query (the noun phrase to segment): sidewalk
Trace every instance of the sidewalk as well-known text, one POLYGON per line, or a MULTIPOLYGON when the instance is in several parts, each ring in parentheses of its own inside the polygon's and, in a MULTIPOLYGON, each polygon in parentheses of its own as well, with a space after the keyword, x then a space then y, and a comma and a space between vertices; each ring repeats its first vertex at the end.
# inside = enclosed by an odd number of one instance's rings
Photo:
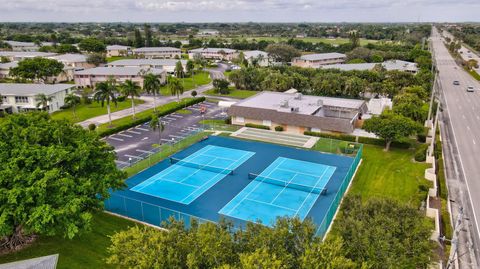
MULTIPOLYGON (((78 123, 80 125, 85 128, 90 124, 100 125, 109 122, 108 114, 104 114, 96 117, 94 117, 78 123)), ((138 113, 150 109, 154 107, 153 96, 149 96, 145 95, 138 98, 145 101, 145 103, 135 106, 135 112, 138 113)), ((210 84, 203 85, 188 91, 185 91, 179 98, 191 97, 191 91, 196 90, 198 95, 214 87, 211 82, 210 84)), ((112 121, 121 118, 132 115, 133 112, 131 106, 130 108, 118 111, 111 113, 111 117, 112 121)), ((156 96, 156 104, 157 106, 165 104, 177 100, 177 96, 156 96)))

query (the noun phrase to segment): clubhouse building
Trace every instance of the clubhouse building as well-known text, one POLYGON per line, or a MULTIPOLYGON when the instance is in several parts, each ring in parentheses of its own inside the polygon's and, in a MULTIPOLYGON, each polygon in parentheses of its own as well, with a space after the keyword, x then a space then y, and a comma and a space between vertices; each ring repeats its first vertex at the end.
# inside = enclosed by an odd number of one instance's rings
POLYGON ((232 124, 238 125, 255 124, 267 126, 272 130, 277 126, 282 126, 286 132, 303 134, 305 131, 326 132, 351 133, 361 124, 362 115, 368 111, 366 102, 362 100, 339 98, 303 95, 299 93, 285 93, 265 91, 233 104, 227 112, 232 119, 232 124))

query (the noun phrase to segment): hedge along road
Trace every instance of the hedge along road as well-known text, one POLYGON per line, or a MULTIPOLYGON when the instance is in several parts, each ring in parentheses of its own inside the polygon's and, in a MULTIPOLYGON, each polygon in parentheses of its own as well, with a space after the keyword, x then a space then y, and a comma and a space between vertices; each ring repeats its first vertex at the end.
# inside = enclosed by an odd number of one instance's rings
POLYGON ((105 140, 114 147, 117 154, 117 164, 120 166, 128 165, 131 161, 134 162, 140 159, 140 155, 144 156, 153 150, 153 144, 160 144, 171 143, 172 140, 177 141, 204 127, 198 122, 204 119, 219 119, 224 117, 220 108, 215 103, 203 102, 186 108, 190 114, 176 112, 159 118, 165 125, 164 131, 161 134, 161 139, 158 130, 154 131, 149 127, 149 121, 142 124, 106 137, 105 140), (207 111, 203 117, 199 111, 202 106, 206 107, 207 111))

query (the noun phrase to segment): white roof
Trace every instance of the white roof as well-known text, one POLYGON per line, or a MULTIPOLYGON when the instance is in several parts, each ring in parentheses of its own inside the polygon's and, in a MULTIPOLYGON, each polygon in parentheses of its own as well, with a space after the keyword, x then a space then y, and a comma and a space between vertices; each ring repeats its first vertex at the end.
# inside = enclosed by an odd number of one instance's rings
POLYGON ((4 42, 12 46, 21 47, 19 46, 30 47, 34 47, 36 46, 35 43, 31 42, 27 42, 13 41, 8 40, 4 41, 4 42))
POLYGON ((385 69, 390 70, 410 71, 416 71, 418 70, 417 65, 416 63, 399 60, 388 60, 390 61, 386 61, 382 64, 385 69))
POLYGON ((85 55, 81 54, 61 54, 63 55, 59 55, 51 57, 50 58, 61 62, 74 63, 81 62, 85 62, 87 61, 87 57, 85 55))
POLYGON ((313 115, 317 110, 323 106, 338 107, 352 109, 358 109, 365 103, 363 100, 339 98, 305 95, 294 94, 266 91, 263 92, 238 102, 234 105, 238 106, 258 108, 268 109, 280 111, 287 111, 289 112, 292 107, 298 107, 298 111, 297 114, 313 115), (282 107, 282 102, 288 102, 288 107, 282 107), (300 99, 295 98, 301 95, 300 99))
POLYGON ((256 58, 260 55, 261 55, 266 59, 268 57, 268 53, 263 51, 258 50, 254 50, 252 51, 243 51, 244 54, 246 59, 252 58, 256 58))
POLYGON ((182 49, 171 47, 141 47, 143 48, 139 48, 133 49, 133 52, 162 52, 169 51, 167 52, 173 51, 180 52, 181 50, 182 49))
POLYGON ((14 61, 6 63, 0 63, 0 69, 6 69, 13 68, 18 66, 18 62, 14 61))
POLYGON ((233 53, 237 51, 238 50, 226 48, 199 48, 195 49, 189 50, 190 53, 218 53, 223 50, 226 53, 233 53))
POLYGON ((127 50, 132 47, 129 46, 119 45, 110 45, 105 48, 108 50, 127 50))
POLYGON ((141 72, 152 73, 158 75, 163 73, 166 71, 162 69, 152 68, 130 67, 97 67, 95 68, 87 69, 75 72, 75 75, 101 75, 110 76, 108 75, 117 76, 138 76, 141 72))
POLYGON ((0 95, 9 95, 30 96, 34 96, 41 93, 48 95, 54 94, 76 86, 73 84, 40 84, 24 83, 26 84, 18 83, 0 83, 0 95))
POLYGON ((389 71, 393 70, 406 71, 415 71, 419 70, 416 63, 399 60, 390 60, 382 63, 369 63, 347 64, 339 64, 327 65, 320 67, 323 69, 338 69, 343 71, 360 70, 371 70, 378 64, 382 65, 385 69, 389 71))
POLYGON ((0 265, 0 269, 55 269, 57 265, 58 258, 59 254, 56 254, 52 255, 46 256, 24 260, 9 263, 1 264, 0 265))
POLYGON ((57 55, 56 53, 48 53, 44 52, 28 51, 0 51, 0 56, 13 57, 29 58, 38 57, 49 57, 57 55))
POLYGON ((108 63, 109 66, 144 66, 148 65, 149 66, 175 66, 178 61, 179 61, 183 64, 181 65, 186 65, 187 61, 188 60, 168 59, 122 59, 124 60, 119 60, 108 63))
POLYGON ((377 63, 358 63, 356 64, 337 64, 327 65, 320 67, 323 69, 338 69, 343 71, 362 70, 370 70, 374 68, 377 63))
POLYGON ((345 54, 337 53, 322 53, 318 54, 311 54, 303 55, 299 57, 300 59, 310 61, 323 60, 341 58, 346 58, 346 56, 345 54))

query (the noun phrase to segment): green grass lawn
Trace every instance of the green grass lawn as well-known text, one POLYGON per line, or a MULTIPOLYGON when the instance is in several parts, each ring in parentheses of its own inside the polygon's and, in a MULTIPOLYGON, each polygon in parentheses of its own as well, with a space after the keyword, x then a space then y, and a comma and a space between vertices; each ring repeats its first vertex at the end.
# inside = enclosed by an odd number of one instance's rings
POLYGON ((36 240, 34 244, 16 253, 0 256, 0 264, 19 260, 32 258, 47 255, 60 254, 57 269, 110 268, 115 268, 106 264, 105 260, 108 255, 107 248, 110 244, 110 239, 108 236, 112 235, 116 232, 127 229, 130 226, 136 225, 133 222, 101 212, 94 214, 92 226, 92 230, 70 240, 60 236, 50 237, 42 237, 36 240))
POLYGON ((226 120, 218 119, 209 119, 205 120, 202 120, 198 122, 200 123, 205 130, 210 129, 220 131, 225 131, 232 132, 236 131, 242 127, 234 125, 224 123, 226 122, 224 121, 226 120))
POLYGON ((230 93, 228 94, 222 94, 216 93, 214 89, 209 90, 204 92, 205 95, 216 96, 222 96, 234 98, 243 99, 250 97, 260 92, 256 91, 244 90, 240 90, 233 88, 235 87, 230 87, 230 93))
POLYGON ((185 109, 181 109, 181 110, 176 111, 176 113, 186 115, 188 115, 194 113, 190 110, 185 109))
MULTIPOLYGON (((73 109, 71 108, 66 109, 52 113, 51 115, 53 119, 67 119, 75 123, 79 122, 98 116, 102 115, 107 114, 107 110, 106 106, 101 107, 101 103, 93 102, 90 104, 81 104, 76 107, 76 114, 77 118, 74 118, 73 113, 73 109)), ((129 108, 131 107, 131 103, 130 98, 122 102, 118 102, 116 108, 113 104, 111 107, 111 111, 113 112, 129 108)), ((142 100, 136 99, 135 102, 137 104, 141 104, 145 102, 142 100)))
POLYGON ((135 59, 135 57, 131 56, 115 56, 111 57, 107 57, 106 59, 107 63, 108 63, 119 60, 128 59, 135 59))
POLYGON ((429 186, 430 182, 424 179, 424 171, 431 165, 424 163, 417 163, 413 161, 413 150, 397 149, 393 148, 388 152, 383 151, 383 147, 371 145, 364 145, 363 157, 363 161, 352 183, 349 194, 357 194, 366 200, 370 197, 389 197, 405 203, 410 203, 416 206, 419 206, 420 201, 426 197, 427 190, 420 190, 421 186, 429 186))
MULTIPOLYGON (((193 77, 189 77, 181 79, 183 83, 184 89, 186 91, 193 89, 199 86, 207 84, 211 82, 211 80, 208 72, 197 72, 193 77)), ((172 95, 169 88, 168 85, 166 85, 160 88, 161 95, 168 96, 172 95)))
MULTIPOLYGON (((304 38, 296 38, 294 39, 301 40, 307 42, 317 43, 321 42, 334 45, 334 44, 338 45, 347 43, 349 42, 349 38, 337 38, 333 39, 329 38, 311 37, 306 37, 304 38)), ((252 40, 254 39, 258 41, 265 40, 265 41, 284 42, 288 41, 291 38, 287 37, 248 37, 247 40, 252 40)), ((361 38, 363 39, 360 39, 360 45, 364 46, 365 45, 369 43, 374 43, 379 42, 379 40, 375 40, 365 39, 361 38)))

